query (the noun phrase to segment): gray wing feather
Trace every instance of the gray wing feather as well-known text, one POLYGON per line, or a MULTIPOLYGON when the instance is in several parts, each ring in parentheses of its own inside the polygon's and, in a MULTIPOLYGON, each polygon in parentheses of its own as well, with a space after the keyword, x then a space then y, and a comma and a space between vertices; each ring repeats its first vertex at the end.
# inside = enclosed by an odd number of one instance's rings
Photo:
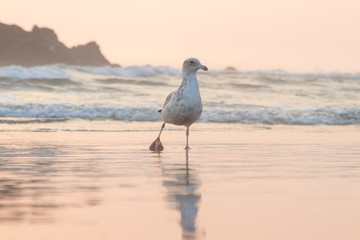
POLYGON ((167 97, 165 100, 164 104, 162 109, 158 110, 158 112, 162 112, 162 111, 169 102, 172 96, 172 94, 175 92, 171 92, 167 97))

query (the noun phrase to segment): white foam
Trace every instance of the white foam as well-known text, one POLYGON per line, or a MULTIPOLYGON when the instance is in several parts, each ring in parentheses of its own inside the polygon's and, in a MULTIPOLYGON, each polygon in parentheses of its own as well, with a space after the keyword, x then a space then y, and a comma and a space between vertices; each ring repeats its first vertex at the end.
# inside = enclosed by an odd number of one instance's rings
POLYGON ((268 124, 304 125, 318 125, 322 124, 327 125, 343 125, 360 124, 360 107, 356 106, 348 107, 325 107, 305 109, 291 109, 283 107, 275 107, 253 106, 251 107, 246 106, 235 109, 227 110, 205 110, 202 115, 200 120, 204 122, 214 122, 227 123, 227 122, 251 124, 255 123, 268 124))
POLYGON ((181 76, 181 70, 165 66, 140 66, 118 67, 107 66, 101 67, 79 66, 70 66, 62 64, 56 64, 54 65, 50 65, 30 67, 25 67, 13 65, 11 66, 0 67, 0 77, 5 77, 23 79, 35 78, 38 79, 47 79, 60 78, 67 79, 71 78, 71 71, 69 72, 68 70, 73 70, 92 74, 101 75, 111 76, 134 77, 147 77, 149 76, 160 75, 181 76))
POLYGON ((145 77, 157 75, 167 75, 176 76, 181 75, 181 71, 180 70, 165 66, 140 66, 118 67, 113 67, 109 66, 99 67, 74 66, 73 66, 71 68, 81 71, 94 74, 103 75, 117 76, 128 77, 145 77))
MULTIPOLYGON (((13 65, 11 66, 0 67, 0 77, 6 77, 23 79, 34 78, 40 79, 44 78, 47 79, 57 78, 70 79, 72 73, 67 70, 73 70, 93 74, 100 75, 113 76, 130 77, 134 78, 139 77, 146 77, 160 75, 181 76, 181 70, 165 66, 137 66, 119 67, 107 66, 101 67, 79 66, 70 66, 63 64, 57 64, 51 65, 29 67, 25 67, 13 65)), ((245 71, 239 70, 230 72, 221 70, 211 69, 205 74, 237 74, 244 75, 242 74, 260 75, 308 77, 319 78, 332 78, 355 79, 360 79, 360 74, 352 73, 293 73, 280 70, 250 71, 245 71)))
POLYGON ((248 75, 246 74, 253 75, 262 75, 275 76, 296 77, 301 77, 322 78, 329 78, 334 79, 332 78, 353 79, 360 79, 360 74, 358 73, 342 73, 338 72, 322 73, 324 72, 303 73, 289 72, 281 70, 276 69, 274 70, 265 70, 249 71, 241 70, 231 71, 217 70, 213 70, 213 73, 237 74, 244 75, 242 74, 248 75))
POLYGON ((43 118, 53 118, 66 119, 70 118, 89 119, 93 120, 96 119, 108 119, 130 121, 152 121, 159 120, 160 116, 156 110, 158 108, 150 106, 132 107, 117 105, 108 105, 94 104, 92 105, 88 104, 76 105, 67 103, 61 104, 36 104, 27 103, 23 104, 0 104, 0 117, 43 118))
POLYGON ((64 79, 68 79, 69 77, 65 70, 64 65, 49 65, 45 66, 27 67, 13 65, 11 66, 0 67, 0 77, 5 77, 23 79, 35 78, 38 79, 51 79, 55 78, 64 79))
MULTIPOLYGON (((360 124, 360 107, 356 106, 348 107, 327 107, 307 109, 291 109, 279 107, 249 106, 245 105, 244 106, 225 110, 216 108, 212 109, 205 109, 200 119, 201 122, 237 123, 252 124, 275 124, 298 125, 317 125, 321 124, 332 125, 343 125, 360 124)), ((21 105, 13 104, 0 104, 0 117, 31 118, 46 118, 69 119, 87 119, 91 120, 102 119, 106 119, 126 121, 160 121, 161 119, 156 106, 138 106, 134 107, 118 105, 94 104, 88 104, 76 105, 67 103, 61 104, 34 104, 26 103, 21 105)))

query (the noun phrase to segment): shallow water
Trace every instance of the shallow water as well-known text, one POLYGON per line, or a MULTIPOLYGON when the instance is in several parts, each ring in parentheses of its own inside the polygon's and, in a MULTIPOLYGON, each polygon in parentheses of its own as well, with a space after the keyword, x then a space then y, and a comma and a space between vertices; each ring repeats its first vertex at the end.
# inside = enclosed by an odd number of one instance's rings
POLYGON ((191 149, 187 153, 183 148, 185 131, 166 131, 163 135, 164 151, 160 153, 149 152, 147 148, 157 133, 151 131, 125 132, 3 132, 0 137, 0 239, 170 239, 354 239, 359 239, 360 205, 360 147, 359 128, 354 126, 342 127, 275 127, 271 129, 241 126, 234 130, 207 130, 200 127, 191 131, 191 149))

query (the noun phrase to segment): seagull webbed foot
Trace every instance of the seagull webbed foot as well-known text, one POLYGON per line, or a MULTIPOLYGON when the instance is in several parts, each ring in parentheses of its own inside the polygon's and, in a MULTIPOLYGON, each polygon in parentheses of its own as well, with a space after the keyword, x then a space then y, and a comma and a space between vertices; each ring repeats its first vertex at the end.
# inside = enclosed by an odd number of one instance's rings
POLYGON ((150 145, 149 150, 157 152, 162 151, 164 148, 161 142, 159 137, 150 145))

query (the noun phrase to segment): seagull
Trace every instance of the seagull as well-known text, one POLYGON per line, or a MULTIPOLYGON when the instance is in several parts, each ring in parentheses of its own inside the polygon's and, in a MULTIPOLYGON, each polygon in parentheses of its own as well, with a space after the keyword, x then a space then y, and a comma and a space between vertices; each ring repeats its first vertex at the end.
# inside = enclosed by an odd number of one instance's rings
POLYGON ((165 123, 170 123, 176 125, 181 125, 186 126, 186 144, 185 149, 189 149, 188 139, 189 135, 189 129, 192 124, 200 117, 202 110, 202 105, 200 93, 197 79, 196 72, 201 69, 205 71, 209 71, 207 67, 201 64, 199 60, 195 58, 189 58, 184 61, 182 69, 182 74, 183 80, 180 86, 177 90, 170 93, 167 97, 165 101, 162 109, 158 110, 161 114, 164 122, 162 126, 159 134, 155 141, 150 145, 149 149, 152 151, 162 151, 164 148, 160 140, 160 136, 165 126, 165 123))

